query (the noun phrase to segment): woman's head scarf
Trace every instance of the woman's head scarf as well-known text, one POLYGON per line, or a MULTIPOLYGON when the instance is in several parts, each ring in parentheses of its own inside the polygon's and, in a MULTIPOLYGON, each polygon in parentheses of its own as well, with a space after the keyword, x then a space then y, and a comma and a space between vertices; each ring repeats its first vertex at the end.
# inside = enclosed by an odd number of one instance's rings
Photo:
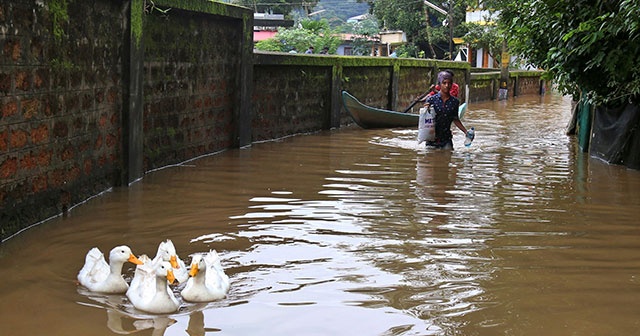
POLYGON ((438 73, 438 83, 440 84, 445 80, 447 79, 453 82, 453 76, 450 72, 444 71, 442 71, 438 73))

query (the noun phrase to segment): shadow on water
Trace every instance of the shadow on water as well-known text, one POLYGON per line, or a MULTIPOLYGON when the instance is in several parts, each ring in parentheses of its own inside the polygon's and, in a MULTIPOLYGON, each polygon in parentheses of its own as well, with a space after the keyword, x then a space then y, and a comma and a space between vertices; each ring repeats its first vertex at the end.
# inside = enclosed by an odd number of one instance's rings
MULTIPOLYGON (((454 134, 455 151, 429 150, 416 144, 417 129, 365 130, 356 127, 256 144, 248 149, 232 150, 152 173, 128 189, 114 189, 72 210, 66 218, 53 219, 18 235, 0 246, 0 267, 3 271, 3 284, 0 288, 0 322, 9 335, 215 335, 576 335, 627 335, 635 333, 640 320, 636 312, 640 309, 640 231, 636 225, 640 210, 640 173, 608 165, 579 153, 565 131, 570 115, 570 99, 549 95, 470 105, 463 122, 476 128, 476 139, 470 148, 462 146, 463 134, 454 134), (197 306, 183 301, 177 314, 151 315, 136 311, 124 296, 91 294, 75 284, 87 250, 96 245, 104 252, 117 245, 128 244, 136 255, 153 253, 161 240, 172 239, 185 263, 195 253, 217 249, 232 287, 225 299, 197 306)), ((130 280, 134 265, 126 263, 122 273, 130 280)), ((171 288, 179 297, 180 285, 171 288)))

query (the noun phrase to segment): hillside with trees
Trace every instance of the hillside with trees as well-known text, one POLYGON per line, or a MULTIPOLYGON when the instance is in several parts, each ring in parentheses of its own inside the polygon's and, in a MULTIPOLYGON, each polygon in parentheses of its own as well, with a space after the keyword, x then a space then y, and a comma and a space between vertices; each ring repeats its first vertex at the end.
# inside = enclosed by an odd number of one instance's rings
POLYGON ((368 3, 356 0, 320 0, 317 5, 313 8, 313 12, 318 12, 318 16, 326 19, 334 24, 338 25, 346 23, 347 19, 364 14, 368 13, 370 7, 368 3))

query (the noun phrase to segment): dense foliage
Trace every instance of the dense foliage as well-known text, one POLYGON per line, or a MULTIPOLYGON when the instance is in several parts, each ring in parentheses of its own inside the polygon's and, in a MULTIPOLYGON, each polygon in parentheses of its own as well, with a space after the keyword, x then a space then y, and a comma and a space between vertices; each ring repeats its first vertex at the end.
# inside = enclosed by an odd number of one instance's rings
POLYGON ((488 52, 489 55, 499 63, 501 62, 501 57, 502 47, 504 39, 502 34, 499 31, 493 22, 488 22, 485 24, 471 22, 463 24, 467 27, 467 32, 464 36, 465 43, 473 50, 483 49, 488 52))
POLYGON ((352 34, 352 38, 351 43, 353 48, 352 53, 354 55, 370 55, 373 44, 373 42, 380 31, 377 20, 372 15, 368 15, 367 18, 361 21, 343 24, 340 28, 342 32, 352 34))
POLYGON ((256 43, 255 48, 260 50, 284 52, 288 52, 295 48, 299 53, 305 51, 310 46, 314 46, 316 53, 320 52, 321 49, 325 47, 329 48, 329 53, 334 53, 341 42, 339 34, 330 28, 328 22, 325 20, 316 21, 307 19, 301 21, 299 27, 284 29, 279 30, 275 37, 256 43))
POLYGON ((565 93, 578 94, 579 91, 588 92, 592 101, 612 104, 627 101, 633 101, 637 103, 640 97, 640 31, 640 0, 492 0, 490 5, 501 10, 499 24, 508 39, 510 52, 524 55, 533 64, 549 71, 565 93))

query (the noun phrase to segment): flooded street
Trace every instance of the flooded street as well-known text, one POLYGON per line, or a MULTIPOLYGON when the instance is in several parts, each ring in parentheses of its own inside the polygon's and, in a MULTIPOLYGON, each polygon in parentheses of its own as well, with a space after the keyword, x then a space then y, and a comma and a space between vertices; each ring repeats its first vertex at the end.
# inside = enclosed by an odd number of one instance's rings
MULTIPOLYGON (((72 209, 66 217, 51 219, 0 244, 0 268, 4 277, 0 289, 2 335, 386 335, 633 335, 640 329, 640 172, 609 165, 579 153, 574 139, 564 134, 570 115, 570 98, 552 95, 470 104, 463 123, 476 128, 476 139, 470 148, 463 147, 463 135, 456 129, 453 152, 426 149, 416 143, 417 130, 365 130, 355 127, 256 144, 247 149, 231 150, 153 172, 128 189, 116 188, 72 209), (76 276, 90 247, 98 247, 106 256, 113 246, 126 244, 137 254, 155 255, 159 242, 170 238, 187 265, 193 253, 217 249, 232 286, 226 298, 206 304, 182 303, 178 314, 150 315, 135 310, 124 296, 91 294, 76 285, 76 276)), ((125 278, 131 280, 134 264, 124 266, 125 278)))

